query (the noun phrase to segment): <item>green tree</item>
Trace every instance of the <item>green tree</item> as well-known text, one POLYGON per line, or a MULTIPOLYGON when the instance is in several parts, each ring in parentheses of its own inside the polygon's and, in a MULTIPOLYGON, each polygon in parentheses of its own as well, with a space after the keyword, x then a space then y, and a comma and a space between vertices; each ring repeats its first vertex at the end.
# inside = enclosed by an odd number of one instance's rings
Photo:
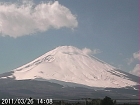
POLYGON ((114 104, 113 100, 109 97, 106 96, 101 102, 101 105, 114 105, 114 104))
POLYGON ((100 99, 92 99, 92 105, 100 105, 101 101, 100 99))

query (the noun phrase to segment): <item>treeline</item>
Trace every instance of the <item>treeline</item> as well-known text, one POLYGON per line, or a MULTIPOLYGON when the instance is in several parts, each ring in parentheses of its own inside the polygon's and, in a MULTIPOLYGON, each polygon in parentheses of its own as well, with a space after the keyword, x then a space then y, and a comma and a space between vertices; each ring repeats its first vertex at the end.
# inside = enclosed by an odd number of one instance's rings
POLYGON ((74 101, 58 100, 53 100, 49 101, 51 100, 47 100, 39 99, 40 100, 33 99, 30 97, 27 101, 27 99, 23 101, 24 100, 19 99, 21 100, 4 99, 0 100, 0 105, 140 105, 137 103, 134 104, 130 103, 123 103, 119 104, 115 101, 117 100, 112 100, 111 98, 106 96, 104 99, 90 99, 86 98, 81 100, 74 101))

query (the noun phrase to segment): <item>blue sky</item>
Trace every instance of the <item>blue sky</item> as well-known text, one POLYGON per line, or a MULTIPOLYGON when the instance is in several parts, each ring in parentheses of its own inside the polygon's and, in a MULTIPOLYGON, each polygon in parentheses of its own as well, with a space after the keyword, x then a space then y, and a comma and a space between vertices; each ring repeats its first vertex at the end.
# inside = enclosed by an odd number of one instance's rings
POLYGON ((94 52, 94 56, 124 71, 129 72, 136 74, 138 73, 138 62, 139 58, 138 23, 138 0, 76 0, 61 0, 55 1, 43 0, 37 1, 39 0, 0 0, 0 32, 0 73, 6 72, 14 69, 33 60, 38 57, 47 52, 59 46, 65 45, 69 45, 77 47, 81 49, 85 48, 89 49, 94 52))

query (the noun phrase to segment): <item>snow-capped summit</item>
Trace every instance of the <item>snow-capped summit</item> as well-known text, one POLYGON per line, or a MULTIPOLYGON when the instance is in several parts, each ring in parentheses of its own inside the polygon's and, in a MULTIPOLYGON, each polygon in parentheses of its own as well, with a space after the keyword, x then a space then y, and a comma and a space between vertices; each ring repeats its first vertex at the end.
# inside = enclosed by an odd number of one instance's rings
MULTIPOLYGON (((116 70, 116 68, 100 60, 87 54, 83 53, 83 51, 75 47, 71 46, 60 46, 62 47, 58 47, 53 50, 48 52, 40 57, 27 64, 20 67, 14 70, 13 69, 13 74, 7 77, 13 78, 11 77, 13 77, 17 80, 32 79, 41 78, 47 80, 56 80, 60 81, 76 83, 93 87, 108 87, 119 88, 128 86, 132 86, 137 85, 137 82, 133 81, 129 78, 128 77, 127 73, 122 72, 118 70, 116 70)), ((0 77, 3 78, 8 78, 6 77, 0 77)))

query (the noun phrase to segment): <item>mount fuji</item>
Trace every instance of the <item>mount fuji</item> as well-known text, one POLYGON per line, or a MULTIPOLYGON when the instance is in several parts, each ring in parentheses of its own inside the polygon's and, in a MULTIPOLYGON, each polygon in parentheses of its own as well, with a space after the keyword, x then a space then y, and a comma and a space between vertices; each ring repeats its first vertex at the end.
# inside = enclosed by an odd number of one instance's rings
MULTIPOLYGON (((4 82, 5 81, 11 81, 9 82, 5 82, 3 85, 11 84, 13 87, 12 83, 16 81, 17 82, 26 81, 34 82, 41 83, 45 84, 43 83, 49 84, 47 83, 56 84, 62 86, 62 89, 69 88, 82 88, 97 91, 112 91, 111 89, 129 89, 135 93, 131 92, 130 96, 137 96, 139 82, 138 84, 138 77, 120 70, 112 66, 105 62, 100 60, 93 56, 88 54, 86 54, 81 50, 75 47, 71 46, 60 46, 51 51, 50 51, 34 60, 33 61, 22 66, 18 68, 6 73, 0 74, 0 81, 4 82)), ((4 91, 4 86, 2 89, 1 91, 4 91)), ((28 90, 27 87, 26 90, 28 90)), ((128 94, 127 91, 126 94, 128 94)), ((1 84, 0 87, 1 88, 1 84)))

